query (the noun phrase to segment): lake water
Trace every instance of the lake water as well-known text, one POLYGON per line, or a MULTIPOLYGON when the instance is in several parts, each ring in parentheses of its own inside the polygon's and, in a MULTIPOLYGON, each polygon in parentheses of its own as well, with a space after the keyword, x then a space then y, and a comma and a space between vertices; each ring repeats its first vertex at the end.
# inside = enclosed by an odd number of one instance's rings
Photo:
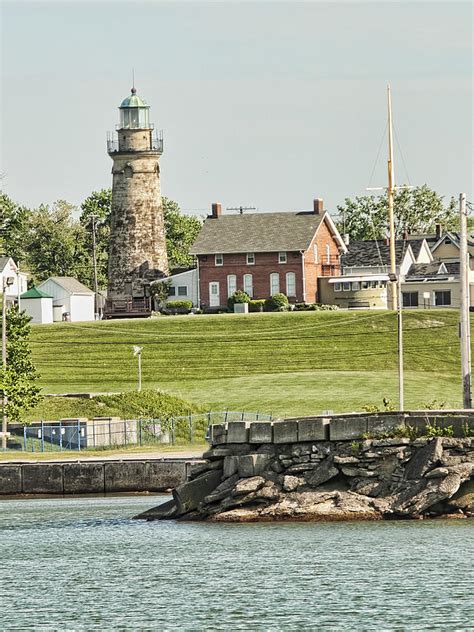
POLYGON ((474 630, 474 522, 466 520, 364 523, 264 524, 219 524, 133 521, 130 517, 161 502, 165 497, 116 497, 68 499, 0 500, 0 630, 444 630, 474 630))

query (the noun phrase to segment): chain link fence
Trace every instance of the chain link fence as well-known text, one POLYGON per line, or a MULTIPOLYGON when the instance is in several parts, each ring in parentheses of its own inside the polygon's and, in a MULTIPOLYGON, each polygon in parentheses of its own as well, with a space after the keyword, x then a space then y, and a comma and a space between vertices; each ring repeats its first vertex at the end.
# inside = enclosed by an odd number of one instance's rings
POLYGON ((75 419, 34 423, 27 426, 18 426, 11 428, 12 436, 11 447, 28 452, 53 452, 67 450, 95 450, 116 447, 162 445, 184 445, 205 443, 208 425, 237 421, 272 421, 272 414, 225 410, 227 411, 200 413, 163 419, 154 419, 146 418, 134 420, 124 420, 117 418, 75 419))

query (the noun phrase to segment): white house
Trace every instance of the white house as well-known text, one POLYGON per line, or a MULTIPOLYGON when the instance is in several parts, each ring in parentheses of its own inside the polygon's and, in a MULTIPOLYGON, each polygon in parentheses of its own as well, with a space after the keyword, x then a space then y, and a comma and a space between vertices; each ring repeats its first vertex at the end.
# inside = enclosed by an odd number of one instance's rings
POLYGON ((24 293, 20 296, 21 304, 21 309, 32 318, 31 323, 36 324, 49 324, 53 322, 53 297, 34 287, 24 293))
POLYGON ((161 282, 166 281, 170 283, 168 294, 168 301, 181 300, 191 300, 194 307, 199 307, 198 286, 198 272, 196 268, 191 269, 173 274, 168 277, 161 279, 157 282, 161 282))
POLYGON ((12 281, 11 285, 6 285, 6 298, 8 303, 12 303, 17 300, 19 295, 27 291, 27 277, 26 273, 20 272, 12 257, 2 256, 0 258, 0 296, 3 292, 4 280, 9 279, 12 281))
POLYGON ((77 279, 70 277, 51 277, 38 285, 38 289, 47 294, 53 297, 53 306, 54 320, 69 320, 73 322, 94 320, 94 292, 81 283, 77 279))

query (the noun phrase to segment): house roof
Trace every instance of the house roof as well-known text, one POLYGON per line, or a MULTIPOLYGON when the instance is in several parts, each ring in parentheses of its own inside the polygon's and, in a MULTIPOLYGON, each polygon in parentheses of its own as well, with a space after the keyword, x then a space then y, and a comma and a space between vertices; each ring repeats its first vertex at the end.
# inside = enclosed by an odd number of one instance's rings
MULTIPOLYGON (((74 278, 72 277, 65 277, 51 276, 47 281, 53 281, 58 285, 71 294, 86 294, 90 295, 95 293, 94 292, 74 278)), ((45 284, 45 280, 40 286, 45 284)))
POLYGON ((265 213, 226 215, 217 218, 206 218, 200 233, 190 250, 190 254, 211 254, 253 252, 304 251, 308 249, 315 234, 322 222, 326 218, 335 237, 344 250, 345 246, 329 216, 325 213, 320 215, 313 212, 273 212, 265 213))
POLYGON ((21 299, 52 298, 50 299, 54 298, 50 295, 35 287, 34 287, 29 290, 21 295, 20 298, 21 299))
POLYGON ((443 262, 439 260, 428 263, 416 263, 412 264, 405 278, 416 279, 435 278, 440 275, 459 275, 460 269, 459 262, 443 262))
POLYGON ((12 258, 8 256, 0 256, 0 271, 3 271, 7 265, 9 261, 11 261, 17 270, 16 265, 12 258))
MULTIPOLYGON (((390 246, 383 240, 368 240, 366 241, 355 241, 350 243, 348 247, 348 252, 341 257, 341 262, 343 267, 363 267, 386 266, 390 265, 390 246)), ((396 240, 395 249, 396 260, 397 264, 401 263, 406 252, 410 245, 406 240, 396 240)))

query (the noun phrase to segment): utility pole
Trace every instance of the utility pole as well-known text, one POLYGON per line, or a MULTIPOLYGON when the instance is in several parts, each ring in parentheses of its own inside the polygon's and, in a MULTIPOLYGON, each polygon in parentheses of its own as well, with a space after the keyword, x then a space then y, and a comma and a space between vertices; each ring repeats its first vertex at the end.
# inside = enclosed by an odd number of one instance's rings
MULTIPOLYGON (((392 112, 391 103, 391 94, 390 85, 387 86, 388 108, 388 187, 387 191, 388 197, 389 224, 390 240, 390 273, 396 276, 395 230, 394 221, 394 201, 395 179, 394 171, 393 150, 392 112)), ((390 288, 390 306, 392 310, 397 310, 397 287, 396 282, 391 281, 390 288)))
MULTIPOLYGON (((7 312, 6 291, 7 287, 11 286, 14 281, 14 277, 3 277, 2 282, 2 291, 3 289, 2 297, 2 367, 4 375, 6 375, 7 361, 7 337, 6 320, 7 312)), ((8 429, 7 408, 8 399, 5 391, 3 388, 2 397, 2 430, 1 434, 2 442, 2 449, 7 450, 8 429)))
POLYGON ((243 205, 236 207, 226 207, 226 210, 238 210, 241 215, 243 215, 244 211, 251 210, 257 210, 256 207, 250 207, 242 206, 243 205))
POLYGON ((465 193, 461 193, 459 197, 460 217, 460 282, 461 296, 460 319, 461 355, 462 375, 463 409, 472 409, 472 388, 471 365, 470 315, 470 298, 469 275, 469 259, 467 247, 467 222, 466 199, 465 193))
POLYGON ((94 305, 94 314, 99 314, 98 303, 98 289, 97 268, 96 245, 96 221, 99 217, 93 213, 90 217, 92 225, 92 253, 93 263, 94 285, 94 292, 95 296, 94 305))

